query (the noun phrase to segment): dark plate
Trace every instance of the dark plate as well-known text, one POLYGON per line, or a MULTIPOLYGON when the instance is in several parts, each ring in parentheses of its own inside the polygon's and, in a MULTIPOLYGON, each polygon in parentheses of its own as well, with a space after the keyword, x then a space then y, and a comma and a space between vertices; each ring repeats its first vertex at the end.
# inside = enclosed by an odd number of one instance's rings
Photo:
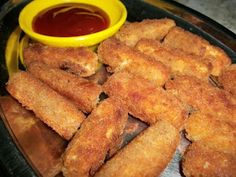
MULTIPOLYGON (((162 18, 166 17, 174 19, 176 21, 177 25, 203 37, 204 38, 214 45, 221 47, 231 58, 234 64, 236 61, 236 35, 232 32, 209 18, 201 14, 178 3, 172 1, 150 0, 140 1, 142 0, 122 0, 128 11, 128 21, 140 21, 146 18, 162 18)), ((32 167, 26 157, 27 155, 22 153, 16 139, 10 129, 3 114, 0 114, 1 117, 0 122, 0 176, 37 176, 37 170, 32 167)), ((20 10, 31 0, 23 0, 17 3, 10 1, 6 2, 1 8, 0 13, 0 95, 6 95, 5 84, 8 79, 8 75, 5 62, 5 49, 7 40, 12 31, 18 26, 18 17, 20 10)))

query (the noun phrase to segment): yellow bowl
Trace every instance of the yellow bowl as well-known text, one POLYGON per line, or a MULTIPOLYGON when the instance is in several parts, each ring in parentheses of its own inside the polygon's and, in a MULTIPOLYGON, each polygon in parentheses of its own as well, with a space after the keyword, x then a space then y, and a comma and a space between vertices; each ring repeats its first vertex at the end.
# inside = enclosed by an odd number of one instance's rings
POLYGON ((19 24, 22 30, 27 34, 33 39, 42 43, 49 45, 61 47, 71 47, 88 46, 92 46, 97 44, 107 38, 115 34, 123 24, 125 22, 127 15, 127 11, 124 5, 118 0, 101 0, 103 1, 95 0, 34 0, 26 6, 24 8, 21 12, 19 16, 19 24), (46 9, 50 8, 54 6, 61 5, 66 3, 80 3, 95 6, 99 8, 105 12, 109 16, 110 23, 109 27, 104 30, 94 33, 86 35, 71 37, 58 37, 43 35, 38 33, 34 31, 32 26, 34 18, 41 12, 46 9))

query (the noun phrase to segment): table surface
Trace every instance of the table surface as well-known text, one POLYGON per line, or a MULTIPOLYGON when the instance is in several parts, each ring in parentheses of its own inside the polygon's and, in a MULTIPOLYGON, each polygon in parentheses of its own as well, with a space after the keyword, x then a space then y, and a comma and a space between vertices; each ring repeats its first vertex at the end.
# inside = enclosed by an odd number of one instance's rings
POLYGON ((199 12, 211 18, 227 28, 236 34, 236 0, 174 0, 199 12))

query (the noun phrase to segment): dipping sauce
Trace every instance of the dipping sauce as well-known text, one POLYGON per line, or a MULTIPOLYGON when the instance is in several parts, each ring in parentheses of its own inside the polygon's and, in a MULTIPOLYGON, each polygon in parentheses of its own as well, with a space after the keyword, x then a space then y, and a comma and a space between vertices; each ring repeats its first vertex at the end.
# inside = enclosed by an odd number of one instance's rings
POLYGON ((108 16, 105 12, 98 8, 94 6, 84 4, 80 4, 76 3, 72 4, 65 4, 58 6, 52 8, 42 12, 37 15, 34 20, 32 25, 34 31, 41 34, 50 36, 63 37, 68 37, 85 35, 93 33, 98 32, 105 29, 109 27, 109 20, 108 16))

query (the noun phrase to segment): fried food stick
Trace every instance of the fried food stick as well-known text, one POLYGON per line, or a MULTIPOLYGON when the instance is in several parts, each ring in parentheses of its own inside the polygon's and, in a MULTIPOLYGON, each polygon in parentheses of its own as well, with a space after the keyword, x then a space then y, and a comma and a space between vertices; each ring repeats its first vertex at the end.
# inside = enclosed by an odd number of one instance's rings
POLYGON ((158 121, 157 123, 151 126, 145 130, 126 146, 122 149, 110 160, 106 162, 106 163, 94 177, 118 177, 116 176, 125 177, 155 177, 159 175, 164 169, 172 158, 173 155, 179 142, 179 135, 177 130, 170 124, 164 121, 158 121))
POLYGON ((172 76, 179 75, 177 74, 195 76, 201 79, 208 80, 211 70, 211 64, 206 62, 207 61, 202 60, 202 58, 195 55, 185 53, 180 50, 167 47, 163 45, 158 41, 150 39, 142 39, 136 44, 136 48, 143 53, 152 57, 156 60, 161 62, 167 66, 171 69, 172 76))
POLYGON ((158 61, 156 61, 149 57, 134 49, 123 44, 118 40, 114 38, 110 38, 101 43, 98 49, 98 53, 100 61, 105 64, 109 65, 111 73, 112 72, 116 72, 121 70, 125 70, 129 72, 143 77, 153 82, 158 86, 162 85, 166 82, 169 77, 169 69, 162 63, 158 61))
POLYGON ((173 79, 174 80, 170 80, 165 84, 165 88, 171 93, 180 99, 183 103, 192 107, 194 108, 192 109, 198 110, 204 113, 211 114, 216 119, 220 119, 225 121, 230 122, 236 123, 236 99, 235 99, 227 92, 218 88, 214 87, 208 83, 194 77, 186 76, 178 76, 173 79))
POLYGON ((166 19, 146 19, 140 22, 136 22, 130 23, 125 24, 115 36, 118 39, 123 42, 127 45, 132 47, 133 46, 141 39, 144 38, 151 39, 162 40, 171 28, 175 26, 175 22, 173 20, 165 18, 166 19))
POLYGON ((56 68, 52 68, 41 62, 33 62, 28 66, 27 70, 35 76, 37 78, 44 82, 56 91, 66 97, 67 97, 74 102, 79 109, 86 113, 90 113, 94 107, 95 107, 99 100, 99 96, 102 91, 102 90, 101 86, 91 82, 85 79, 67 72, 56 68))
POLYGON ((236 160, 235 155, 225 153, 221 152, 205 147, 198 143, 192 143, 188 149, 187 150, 183 158, 182 164, 183 170, 183 172, 186 177, 201 176, 206 176, 211 177, 216 176, 223 177, 227 176, 228 177, 234 177, 236 173, 236 160))
POLYGON ((235 125, 219 120, 215 119, 213 116, 201 113, 202 112, 196 112, 192 114, 188 120, 185 125, 185 130, 187 133, 187 138, 194 142, 197 141, 203 145, 207 146, 218 151, 224 152, 227 153, 232 153, 236 155, 236 123, 235 125))
POLYGON ((143 121, 149 124, 154 124, 158 119, 162 119, 166 120, 174 126, 179 129, 181 128, 187 115, 186 111, 181 103, 176 97, 171 94, 168 94, 162 87, 157 87, 149 81, 137 76, 130 74, 126 72, 117 73, 113 74, 103 86, 105 93, 118 99, 122 99, 125 105, 127 105, 129 113, 143 121))
POLYGON ((233 64, 231 65, 227 68, 223 72, 219 77, 219 81, 222 85, 224 89, 228 91, 236 98, 236 64, 233 64))
POLYGON ((231 64, 231 60, 230 59, 227 55, 221 48, 211 45, 208 41, 204 39, 199 36, 185 30, 179 27, 173 27, 166 36, 163 43, 169 47, 174 48, 180 49, 188 53, 194 54, 202 57, 212 63, 213 68, 211 74, 215 76, 219 76, 220 74, 224 69, 225 68, 231 64))
POLYGON ((65 48, 55 47, 45 46, 41 44, 37 43, 34 43, 24 50, 24 62, 27 67, 31 62, 36 61, 40 61, 52 67, 59 68, 67 71, 82 76, 80 77, 85 77, 90 76, 95 73, 98 67, 98 58, 96 54, 89 49, 84 47, 76 48, 65 48))
POLYGON ((66 150, 63 158, 64 162, 63 175, 66 177, 84 177, 93 176, 97 170, 103 163, 105 159, 107 152, 116 145, 117 141, 123 132, 128 116, 127 110, 121 102, 112 98, 108 98, 100 103, 97 108, 95 108, 82 125, 80 129, 69 144, 66 150))
POLYGON ((36 115, 36 116, 53 129, 61 136, 66 139, 69 140, 77 130, 80 126, 85 117, 83 113, 78 110, 75 105, 62 96, 60 95, 45 84, 39 80, 35 78, 28 73, 23 71, 15 74, 10 78, 7 84, 7 88, 8 92, 24 106, 28 109, 33 111, 36 115))

